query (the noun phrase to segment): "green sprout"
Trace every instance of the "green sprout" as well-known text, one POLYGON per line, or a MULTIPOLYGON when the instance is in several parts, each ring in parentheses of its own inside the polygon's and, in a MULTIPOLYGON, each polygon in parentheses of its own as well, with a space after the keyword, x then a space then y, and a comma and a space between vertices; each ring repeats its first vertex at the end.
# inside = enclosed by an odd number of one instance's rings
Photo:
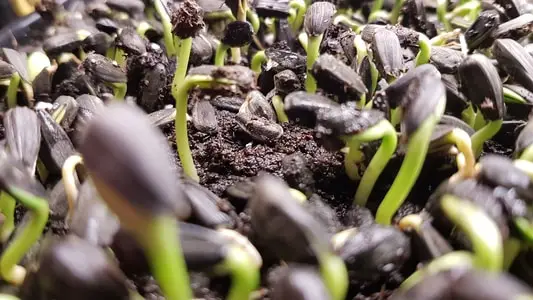
POLYGON ((189 92, 191 89, 196 87, 203 88, 209 88, 218 85, 231 85, 236 83, 234 81, 223 78, 216 78, 209 75, 188 75, 181 84, 175 84, 172 88, 172 94, 176 102, 175 131, 178 154, 185 174, 190 178, 196 181, 200 181, 195 167, 190 148, 187 131, 187 107, 189 92))
POLYGON ((457 157, 458 171, 458 176, 463 177, 473 177, 476 171, 475 168, 475 163, 476 161, 474 153, 472 149, 472 145, 470 137, 465 131, 459 128, 455 128, 444 136, 433 142, 431 146, 437 148, 443 145, 448 145, 452 144, 456 146, 456 147, 460 153, 457 157))
POLYGON ((272 104, 276 113, 278 121, 281 123, 287 123, 289 120, 287 114, 285 113, 283 100, 282 99, 280 95, 274 95, 272 98, 272 104))
POLYGON ((472 203, 447 194, 442 197, 440 204, 442 209, 447 217, 461 230, 468 236, 472 244, 474 253, 474 265, 479 268, 493 272, 497 272, 501 271, 503 264, 503 241, 497 225, 483 210, 472 203))
POLYGON ((298 34, 298 39, 303 49, 307 52, 308 50, 308 46, 309 40, 308 35, 304 32, 300 32, 299 36, 298 34))
MULTIPOLYGON (((44 196, 45 192, 41 185, 28 175, 22 179, 29 181, 24 183, 12 182, 6 182, 9 178, 3 178, 3 191, 27 208, 31 211, 31 216, 28 222, 16 236, 3 252, 0 258, 0 274, 4 280, 12 284, 17 285, 22 284, 26 274, 26 270, 21 266, 17 265, 22 259, 33 245, 40 237, 48 220, 49 211, 48 202, 44 196)), ((19 166, 8 163, 4 163, 4 167, 11 169, 3 172, 9 172, 5 176, 12 172, 17 172, 22 174, 26 174, 19 166)))
POLYGON ((391 224, 392 217, 407 197, 411 189, 415 183, 421 171, 429 146, 431 135, 436 125, 439 121, 444 112, 445 104, 445 95, 439 100, 434 112, 425 120, 421 124, 411 135, 408 142, 405 156, 399 171, 391 187, 378 208, 376 215, 376 222, 382 224, 387 225, 391 224))
POLYGON ((415 59, 416 65, 417 66, 428 63, 431 55, 431 44, 429 39, 424 34, 420 33, 419 34, 419 39, 418 44, 420 49, 415 59))
POLYGON ((0 229, 0 237, 2 244, 8 241, 15 228, 15 214, 16 200, 12 196, 7 193, 2 191, 0 194, 0 211, 4 217, 4 219, 0 229))
POLYGON ((251 63, 250 65, 252 70, 257 74, 258 74, 261 72, 261 68, 262 64, 266 62, 267 60, 266 54, 264 50, 260 50, 255 53, 252 58, 251 63))
POLYGON ((185 219, 190 215, 191 209, 188 202, 182 197, 175 173, 170 167, 167 158, 169 147, 162 133, 151 124, 148 118, 140 108, 118 102, 108 106, 104 111, 91 120, 86 129, 85 137, 79 148, 85 165, 94 185, 102 198, 119 219, 122 226, 131 233, 144 250, 154 275, 167 299, 174 300, 191 299, 191 292, 188 274, 179 237, 179 230, 176 218, 185 219))
MULTIPOLYGON (((239 21, 235 21, 230 23, 226 26, 224 36, 221 40, 217 48, 215 55, 214 64, 217 66, 223 66, 227 50, 230 49, 239 49, 244 46, 249 45, 253 39, 254 31, 251 24, 245 21, 243 22, 239 21)), ((232 61, 236 64, 240 64, 240 56, 238 62, 234 60, 232 61)))
POLYGON ((300 32, 299 31, 304 21, 304 19, 307 7, 305 1, 301 0, 291 0, 289 3, 290 11, 290 15, 288 19, 288 21, 294 33, 300 32))
POLYGON ((50 60, 46 54, 42 52, 39 51, 35 51, 28 56, 28 67, 29 79, 32 83, 35 78, 42 70, 51 66, 51 64, 50 60))
POLYGON ((377 19, 382 8, 384 3, 384 0, 374 0, 373 3, 368 19, 369 22, 374 21, 377 19))
POLYGON ((218 232, 228 237, 232 240, 232 245, 229 246, 228 250, 223 262, 213 268, 216 274, 231 274, 232 278, 232 284, 225 299, 232 300, 249 299, 252 292, 258 287, 260 280, 260 274, 259 269, 262 261, 257 261, 256 256, 260 258, 260 257, 255 248, 247 241, 241 242, 241 240, 246 239, 234 231, 225 229, 220 229, 218 232))
POLYGON ((353 140, 358 148, 359 143, 370 142, 375 140, 382 139, 382 143, 370 162, 361 179, 354 198, 354 204, 361 206, 365 206, 369 196, 377 180, 396 150, 397 142, 397 134, 393 126, 386 120, 382 120, 377 124, 359 134, 349 137, 350 142, 347 143, 350 144, 353 140))
POLYGON ((173 35, 174 33, 173 39, 175 43, 175 49, 177 52, 177 59, 176 70, 174 75, 173 84, 176 84, 183 81, 186 75, 191 51, 193 38, 205 25, 202 18, 203 13, 201 8, 195 1, 187 0, 186 1, 180 2, 172 15, 173 35))
POLYGON ((7 100, 6 98, 8 108, 15 108, 17 104, 17 97, 18 89, 20 85, 21 81, 21 78, 18 72, 14 72, 12 76, 7 90, 7 100))
POLYGON ((520 104, 525 105, 529 104, 527 103, 529 102, 520 95, 509 88, 505 87, 503 87, 503 94, 505 103, 520 104))
POLYGON ((500 130, 503 123, 503 119, 489 121, 484 127, 479 130, 471 137, 472 143, 472 148, 476 157, 479 157, 482 151, 484 142, 490 139, 496 135, 500 130))
POLYGON ((389 18, 390 23, 394 25, 398 23, 398 19, 405 0, 395 0, 394 5, 389 18))
POLYGON ((409 290, 411 288, 422 281, 426 277, 430 275, 455 268, 468 269, 472 268, 474 264, 474 259, 473 255, 469 252, 465 251, 454 251, 446 254, 434 259, 423 268, 417 271, 412 274, 400 285, 399 289, 403 291, 409 290))
POLYGON ((308 93, 315 93, 317 88, 317 84, 311 72, 313 66, 320 53, 319 52, 324 33, 333 20, 333 17, 336 11, 335 5, 328 2, 315 2, 307 9, 304 20, 304 29, 307 36, 307 45, 306 49, 307 57, 306 65, 307 69, 305 86, 308 93))
POLYGON ((338 14, 340 15, 337 15, 333 21, 333 22, 335 25, 342 24, 350 28, 354 31, 358 31, 360 29, 361 25, 352 19, 347 16, 343 14, 338 14))
POLYGON ((164 41, 166 52, 168 57, 172 57, 177 53, 175 48, 173 35, 172 32, 172 25, 170 15, 166 6, 163 2, 163 0, 154 0, 155 9, 161 20, 163 28, 163 33, 164 41))

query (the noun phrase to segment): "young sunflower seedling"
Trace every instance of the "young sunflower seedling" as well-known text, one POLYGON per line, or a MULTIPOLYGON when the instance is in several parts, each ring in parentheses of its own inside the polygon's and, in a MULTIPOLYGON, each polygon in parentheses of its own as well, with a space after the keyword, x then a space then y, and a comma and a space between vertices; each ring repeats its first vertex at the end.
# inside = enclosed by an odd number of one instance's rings
POLYGON ((30 79, 27 62, 26 56, 15 50, 7 48, 3 48, 2 51, 6 58, 6 62, 11 65, 12 69, 4 65, 4 77, 11 73, 9 84, 7 91, 7 100, 6 98, 8 108, 14 108, 17 104, 17 97, 18 91, 21 87, 25 94, 27 99, 33 99, 33 91, 30 84, 30 79))
POLYGON ((251 70, 247 68, 239 66, 218 67, 212 66, 202 66, 191 69, 181 84, 172 86, 172 94, 176 102, 176 115, 175 120, 176 142, 179 157, 185 174, 190 178, 198 182, 199 180, 190 149, 187 132, 187 106, 189 90, 196 87, 205 88, 222 88, 236 85, 249 91, 255 84, 255 76, 251 70))
POLYGON ((285 70, 274 75, 274 82, 275 90, 276 94, 273 96, 271 101, 277 116, 278 122, 284 123, 289 121, 288 117, 285 112, 284 107, 284 97, 290 93, 301 89, 301 84, 299 79, 293 71, 289 70, 285 70))
MULTIPOLYGON (((223 66, 226 55, 227 49, 240 48, 249 45, 252 41, 254 33, 253 29, 250 23, 246 22, 239 21, 230 22, 226 27, 224 35, 217 49, 215 56, 215 66, 223 66)), ((233 62, 237 64, 234 60, 233 62)))
MULTIPOLYGON (((34 174, 37 162, 41 140, 40 123, 34 111, 26 107, 16 107, 7 111, 4 116, 4 123, 6 144, 8 152, 12 158, 22 163, 26 170, 30 174, 34 174)), ((15 228, 15 211, 16 201, 8 192, 1 192, 0 197, 0 210, 5 218, 1 227, 0 240, 3 244, 8 240, 15 228)))
POLYGON ((304 0, 291 0, 289 3, 290 9, 288 21, 294 33, 298 33, 304 21, 305 16, 307 8, 307 6, 304 0))
POLYGON ((184 219, 190 215, 190 206, 185 200, 180 184, 167 159, 170 150, 163 135, 153 127, 146 116, 140 109, 121 103, 116 103, 107 107, 102 113, 91 120, 86 130, 86 135, 79 148, 90 177, 102 198, 118 217, 121 223, 135 238, 142 247, 149 259, 152 271, 166 297, 173 300, 192 299, 187 270, 178 237, 179 232, 175 218, 184 219))
POLYGON ((400 169, 391 187, 379 207, 376 214, 376 221, 381 224, 390 224, 394 215, 408 195, 416 181, 421 171, 429 146, 431 135, 444 112, 446 100, 445 90, 441 80, 440 74, 434 66, 429 64, 425 64, 415 68, 396 81, 384 91, 391 107, 400 109, 402 116, 401 124, 403 141, 407 143, 407 149, 400 169))
POLYGON ((101 54, 88 54, 87 58, 83 62, 83 66, 86 72, 92 75, 96 80, 105 84, 112 88, 114 92, 114 97, 119 100, 124 100, 127 90, 127 78, 126 74, 116 62, 111 61, 101 54))
POLYGON ((288 200, 293 198, 286 184, 281 180, 271 175, 265 174, 256 180, 252 197, 249 202, 251 213, 252 227, 257 232, 262 244, 277 257, 288 262, 299 262, 313 260, 317 260, 323 281, 329 292, 331 299, 340 300, 345 298, 348 286, 348 275, 346 267, 342 259, 333 253, 330 247, 325 229, 321 223, 316 220, 295 200, 288 200), (278 221, 272 222, 273 218, 278 221))
MULTIPOLYGON (((249 21, 250 19, 252 31, 256 31, 259 29, 260 23, 259 19, 257 15, 254 11, 250 9, 249 4, 250 0, 225 0, 226 5, 230 8, 236 21, 246 22, 248 17, 249 21)), ((232 47, 231 50, 232 62, 237 65, 241 63, 241 47, 232 47)))
POLYGON ((66 219, 69 220, 72 215, 75 208, 76 199, 78 198, 78 189, 77 182, 76 167, 83 164, 83 158, 79 155, 73 155, 68 158, 65 161, 61 171, 62 173, 62 178, 65 190, 66 197, 68 205, 68 210, 66 219))
POLYGON ((483 143, 493 137, 500 129, 502 125, 505 108, 503 100, 503 89, 501 80, 497 70, 492 63, 486 56, 479 54, 474 54, 469 56, 459 65, 458 72, 462 89, 466 97, 471 101, 478 111, 478 116, 483 118, 489 122, 480 129, 471 137, 472 143, 472 148, 476 157, 479 157, 483 149, 483 143))
POLYGON ((336 12, 336 8, 334 4, 327 2, 320 1, 312 4, 307 10, 305 16, 303 27, 308 39, 306 53, 307 51, 307 73, 305 85, 306 87, 306 91, 310 93, 316 93, 317 85, 315 80, 311 73, 311 70, 320 53, 320 47, 324 33, 331 23, 336 12))
POLYGON ((178 4, 176 9, 173 11, 172 18, 173 31, 175 44, 175 49, 177 49, 177 60, 176 71, 174 75, 173 84, 176 84, 183 81, 186 75, 189 62, 189 59, 192 47, 193 39, 205 25, 203 21, 203 12, 200 6, 193 0, 186 0, 178 4))
POLYGON ((49 211, 48 202, 46 198, 46 192, 43 186, 37 181, 33 177, 27 170, 23 164, 6 155, 0 165, 0 182, 2 190, 31 211, 27 223, 22 229, 13 239, 3 252, 0 258, 0 274, 5 281, 15 285, 21 285, 26 275, 26 270, 21 266, 17 265, 40 237, 44 229, 48 219, 49 211))

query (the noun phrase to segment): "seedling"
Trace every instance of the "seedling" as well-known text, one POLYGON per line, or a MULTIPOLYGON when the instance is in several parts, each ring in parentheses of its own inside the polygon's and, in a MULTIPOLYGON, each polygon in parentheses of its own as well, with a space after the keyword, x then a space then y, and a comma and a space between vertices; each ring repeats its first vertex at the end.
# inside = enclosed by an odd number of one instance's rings
POLYGON ((153 127, 141 110, 123 103, 116 103, 109 106, 102 113, 91 120, 86 130, 86 135, 79 148, 90 176, 102 198, 118 217, 122 225, 131 232, 144 250, 149 260, 154 275, 167 299, 178 300, 192 298, 186 266, 178 237, 179 231, 176 225, 176 216, 184 220, 190 213, 190 206, 184 199, 179 182, 167 159, 169 150, 165 138, 157 129, 153 127))
POLYGON ((126 94, 127 88, 127 78, 126 74, 117 63, 106 58, 106 57, 99 54, 93 54, 88 55, 86 59, 83 62, 83 66, 86 72, 94 76, 96 80, 104 83, 109 86, 113 89, 115 98, 119 100, 124 100, 126 94))
POLYGON ((251 43, 253 38, 254 32, 252 27, 249 22, 236 21, 229 23, 226 27, 224 35, 217 49, 215 56, 215 66, 223 66, 227 50, 231 48, 238 48, 243 47, 251 43))
POLYGON ((376 221, 381 224, 390 224, 393 216, 406 198, 417 179, 421 171, 428 149, 432 132, 443 114, 445 105, 445 90, 440 78, 440 74, 434 66, 428 64, 424 64, 407 73, 387 88, 386 93, 392 106, 399 105, 403 116, 401 125, 402 129, 402 136, 405 143, 407 139, 407 149, 400 169, 391 187, 380 205, 376 214, 376 221))
POLYGON ((154 6, 157 13, 160 17, 163 28, 163 34, 166 52, 168 57, 171 57, 177 54, 176 48, 175 47, 174 40, 172 32, 172 25, 171 20, 170 13, 168 8, 164 2, 164 0, 154 0, 154 6))
POLYGON ((48 202, 46 199, 46 192, 41 184, 38 182, 28 173, 23 165, 9 157, 5 157, 0 168, 0 182, 3 192, 9 194, 12 198, 21 203, 32 212, 26 224, 19 233, 15 236, 11 242, 3 252, 0 258, 0 274, 4 280, 12 284, 17 285, 22 284, 26 274, 26 270, 21 266, 17 265, 22 259, 33 245, 40 237, 48 219, 49 211, 48 202))
POLYGON ((333 16, 337 12, 334 4, 327 2, 315 2, 310 6, 306 12, 303 26, 308 39, 306 48, 307 56, 307 74, 305 86, 306 86, 306 91, 310 93, 315 93, 317 88, 316 82, 311 73, 312 67, 319 55, 320 45, 322 41, 324 33, 333 20, 333 16))

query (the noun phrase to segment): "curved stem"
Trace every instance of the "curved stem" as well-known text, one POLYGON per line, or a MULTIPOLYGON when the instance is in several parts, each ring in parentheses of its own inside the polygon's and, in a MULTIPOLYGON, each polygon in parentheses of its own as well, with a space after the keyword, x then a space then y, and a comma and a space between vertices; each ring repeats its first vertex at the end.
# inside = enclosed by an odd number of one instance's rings
POLYGON ((330 293, 332 300, 344 300, 346 296, 348 288, 349 283, 348 272, 343 260, 339 257, 333 254, 329 253, 325 253, 318 256, 320 267, 320 272, 322 276, 324 282, 330 293))
POLYGON ((40 198, 25 191, 15 188, 11 188, 8 192, 12 197, 21 202, 23 206, 27 207, 32 215, 29 221, 22 230, 14 239, 5 250, 0 258, 0 272, 4 280, 15 285, 20 285, 24 279, 25 275, 25 269, 17 265, 31 247, 40 237, 48 220, 49 208, 47 200, 40 198))
POLYGON ((175 37, 179 44, 179 50, 176 68, 176 73, 175 71, 173 82, 182 82, 186 75, 189 62, 189 59, 192 46, 192 41, 193 41, 192 37, 182 39, 178 37, 175 37))
POLYGON ((233 300, 250 299, 251 294, 259 285, 260 277, 259 268, 254 263, 246 252, 238 246, 231 246, 225 259, 222 265, 216 268, 216 272, 229 273, 232 275, 231 286, 226 299, 233 300))
POLYGON ((159 16, 163 27, 163 34, 166 52, 168 57, 170 57, 176 54, 176 50, 174 46, 174 40, 172 32, 172 26, 171 21, 166 8, 162 2, 162 0, 155 0, 154 3, 155 9, 159 16))
POLYGON ((125 83, 115 83, 111 86, 113 86, 114 94, 114 98, 117 100, 124 100, 127 90, 127 84, 125 83))
POLYGON ((149 222, 148 228, 144 228, 144 232, 140 233, 136 231, 136 235, 146 254, 149 259, 153 275, 159 284, 167 300, 187 300, 192 298, 192 293, 190 287, 189 278, 179 239, 179 227, 173 216, 158 216, 149 222))
POLYGON ((298 203, 302 204, 306 202, 308 200, 306 195, 302 192, 296 189, 290 188, 289 190, 292 196, 298 203))
POLYGON ((504 253, 504 257, 503 268, 506 271, 508 271, 515 259, 517 257, 521 250, 521 245, 522 245, 521 241, 515 238, 510 237, 504 241, 503 249, 504 253))
POLYGON ((251 69, 257 74, 259 74, 261 71, 261 65, 267 61, 267 58, 264 50, 260 50, 262 51, 257 51, 252 58, 251 65, 251 69))
POLYGON ((454 268, 470 269, 474 265, 474 260, 473 256, 470 252, 464 251, 455 251, 436 258, 423 268, 418 270, 412 274, 400 285, 399 290, 406 291, 422 281, 422 279, 433 274, 448 270, 454 268))
POLYGON ((398 23, 398 19, 400 14, 401 9, 405 0, 395 0, 395 2, 392 10, 390 16, 390 23, 394 25, 398 23))
MULTIPOLYGON (((419 127, 409 138, 407 149, 405 156, 399 171, 391 187, 378 208, 376 215, 376 222, 385 225, 391 224, 391 219, 407 197, 415 183, 422 169, 428 149, 431 135, 435 126, 440 119, 441 113, 441 107, 437 107, 437 114, 432 115, 425 121, 419 127)), ((441 101, 440 105, 443 109, 445 101, 441 101)))
POLYGON ((202 88, 208 87, 215 83, 224 84, 234 84, 234 82, 223 78, 214 79, 213 77, 204 75, 195 75, 185 77, 183 83, 173 83, 172 90, 172 94, 176 102, 175 129, 176 141, 176 145, 184 173, 190 178, 198 182, 199 178, 195 167, 190 148, 187 130, 187 107, 189 90, 194 87, 198 86, 202 88))
POLYGON ((17 96, 18 90, 21 80, 21 78, 17 71, 12 76, 7 91, 7 105, 8 109, 17 107, 17 96))
POLYGON ((440 204, 442 209, 448 218, 462 231, 468 236, 472 244, 475 255, 474 261, 476 266, 485 270, 494 272, 498 272, 502 269, 503 263, 503 241, 497 225, 484 211, 469 201, 463 200, 451 195, 444 195, 441 200, 440 204))
POLYGON ((218 46, 215 54, 215 58, 214 62, 215 66, 224 66, 224 62, 227 50, 229 49, 229 46, 220 42, 218 46))
POLYGON ((1 226, 1 230, 0 234, 1 242, 4 243, 8 241, 15 228, 15 214, 16 200, 12 196, 5 192, 1 192, 0 197, 0 211, 4 216, 4 220, 1 226))
POLYGON ((472 149, 472 143, 470 137, 464 130, 458 128, 454 128, 447 136, 446 134, 446 139, 450 142, 456 145, 457 149, 461 152, 464 158, 464 164, 461 169, 458 170, 460 174, 465 177, 473 177, 475 174, 475 158, 474 153, 472 149))
POLYGON ((255 33, 256 33, 259 31, 260 27, 260 21, 258 16, 254 11, 250 10, 248 10, 247 13, 247 18, 250 22, 255 33))
POLYGON ((452 30, 451 24, 446 16, 448 5, 448 0, 438 0, 437 3, 437 12, 438 20, 443 24, 444 28, 445 31, 448 32, 452 30))
POLYGON ((306 90, 309 93, 315 93, 317 88, 317 84, 315 79, 311 73, 311 70, 315 62, 319 55, 320 46, 323 36, 322 34, 318 36, 308 36, 307 60, 307 72, 305 84, 306 90))
POLYGON ((295 10, 296 14, 290 24, 292 30, 296 33, 299 31, 304 21, 305 14, 307 9, 305 1, 301 0, 291 0, 289 4, 290 8, 295 10))
POLYGON ((418 43, 419 47, 419 51, 416 57, 416 66, 417 66, 428 63, 431 55, 431 44, 429 40, 425 35, 421 34, 419 34, 419 41, 418 43))
POLYGON ((79 155, 72 155, 66 159, 62 167, 62 178, 66 196, 68 205, 67 219, 72 218, 74 210, 75 203, 77 199, 78 195, 78 189, 76 181, 76 166, 83 163, 83 158, 79 155))
POLYGON ((285 112, 284 109, 284 103, 281 97, 282 96, 276 95, 272 97, 272 103, 275 110, 277 116, 278 122, 283 123, 289 122, 288 121, 288 117, 285 112))
POLYGON ((360 144, 358 140, 354 139, 350 139, 347 144, 348 148, 348 152, 345 156, 344 163, 345 170, 348 177, 352 180, 356 180, 360 179, 358 164, 362 161, 364 156, 360 149, 360 144))
POLYGON ((378 178, 385 168, 390 159, 396 150, 397 144, 397 135, 395 129, 386 119, 362 133, 351 137, 361 142, 370 142, 381 138, 382 140, 381 145, 373 157, 362 177, 356 192, 354 199, 354 204, 361 206, 365 206, 369 196, 378 178))
POLYGON ((471 139, 472 143, 472 148, 476 157, 479 157, 482 151, 484 142, 490 139, 497 134, 501 127, 504 120, 496 120, 494 121, 490 121, 482 128, 472 135, 471 139))

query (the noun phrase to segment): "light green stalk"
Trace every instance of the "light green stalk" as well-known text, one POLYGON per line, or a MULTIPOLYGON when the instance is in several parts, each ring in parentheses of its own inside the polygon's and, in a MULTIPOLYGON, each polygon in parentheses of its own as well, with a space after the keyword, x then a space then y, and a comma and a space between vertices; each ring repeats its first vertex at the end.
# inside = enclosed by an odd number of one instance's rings
POLYGON ((318 260, 319 260, 320 270, 324 283, 328 289, 330 293, 332 300, 344 300, 346 296, 349 284, 348 272, 343 260, 339 257, 333 254, 329 253, 326 253, 319 255, 318 260))
POLYGON ((278 122, 283 123, 285 123, 289 121, 288 117, 285 112, 284 108, 284 104, 282 99, 281 96, 277 95, 274 95, 272 99, 272 103, 275 110, 277 116, 278 122))
POLYGON ((192 46, 192 41, 193 41, 192 37, 182 39, 178 37, 175 37, 179 44, 179 51, 178 58, 175 75, 174 74, 173 84, 177 84, 183 81, 186 75, 192 46))
POLYGON ((250 299, 250 296, 255 289, 259 286, 260 278, 260 274, 259 269, 246 251, 245 251, 239 246, 231 246, 223 263, 215 268, 215 273, 231 274, 232 278, 231 282, 231 286, 226 299, 233 300, 250 299))
POLYGON ((7 91, 7 107, 8 109, 15 108, 17 105, 17 96, 18 90, 21 80, 21 78, 17 71, 12 76, 7 91))
POLYGON ((498 133, 502 125, 503 120, 496 120, 494 121, 490 121, 482 128, 472 135, 471 139, 472 143, 472 148, 476 157, 479 157, 483 149, 484 142, 490 139, 498 133))
POLYGON ((1 226, 1 230, 0 234, 1 242, 4 243, 8 241, 15 228, 15 214, 16 200, 12 196, 5 192, 1 192, 0 197, 0 211, 4 216, 4 220, 1 226))
POLYGON ((264 50, 259 50, 261 51, 258 51, 253 55, 251 63, 251 69, 257 74, 259 74, 261 71, 261 65, 267 61, 267 58, 264 50))
POLYGON ((319 55, 319 51, 321 42, 324 35, 320 35, 318 36, 308 36, 307 59, 307 72, 305 84, 306 90, 309 93, 315 93, 317 89, 317 84, 315 79, 311 73, 311 70, 315 62, 319 55))
POLYGON ((168 14, 166 9, 161 1, 163 0, 154 0, 155 9, 160 17, 163 28, 163 34, 166 52, 168 57, 172 57, 176 54, 176 50, 174 46, 174 40, 172 32, 172 26, 170 17, 168 14))
POLYGON ((289 3, 290 8, 295 11, 294 17, 289 17, 289 23, 294 33, 298 32, 302 26, 304 19, 307 7, 305 1, 301 0, 291 0, 289 3))

